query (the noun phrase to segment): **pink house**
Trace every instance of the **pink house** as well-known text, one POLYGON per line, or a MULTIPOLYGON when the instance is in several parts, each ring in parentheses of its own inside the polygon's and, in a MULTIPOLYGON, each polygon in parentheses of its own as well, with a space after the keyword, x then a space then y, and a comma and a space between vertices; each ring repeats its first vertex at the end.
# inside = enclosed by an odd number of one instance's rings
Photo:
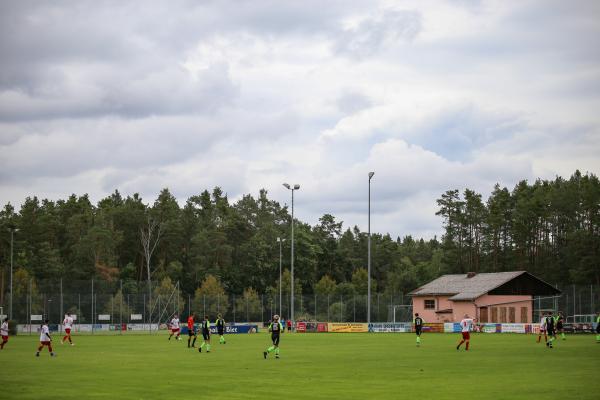
POLYGON ((533 296, 554 295, 561 293, 556 288, 525 271, 515 271, 513 272, 487 273, 476 274, 471 272, 467 274, 444 275, 410 293, 412 297, 413 312, 418 313, 427 322, 453 322, 460 321, 466 313, 480 322, 507 323, 531 323, 533 314, 533 296))

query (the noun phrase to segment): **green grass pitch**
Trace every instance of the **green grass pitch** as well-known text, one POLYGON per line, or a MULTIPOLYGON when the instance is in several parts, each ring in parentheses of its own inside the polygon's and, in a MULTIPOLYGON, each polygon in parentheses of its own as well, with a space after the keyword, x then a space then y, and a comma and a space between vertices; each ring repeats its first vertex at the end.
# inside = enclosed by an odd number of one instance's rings
POLYGON ((165 333, 151 335, 93 336, 74 336, 75 346, 61 345, 58 335, 54 334, 54 346, 58 357, 51 359, 46 349, 38 359, 34 356, 38 336, 13 336, 4 350, 0 352, 0 399, 198 399, 212 397, 219 399, 279 398, 284 399, 467 399, 598 399, 600 395, 600 346, 592 335, 568 336, 566 341, 558 340, 554 349, 548 350, 531 335, 503 334, 474 334, 470 351, 455 350, 459 334, 424 334, 421 347, 416 348, 414 334, 284 334, 281 341, 281 359, 274 359, 272 353, 266 361, 261 353, 270 344, 268 334, 240 335, 227 335, 227 344, 219 346, 216 335, 211 354, 201 353, 187 347, 187 338, 182 335, 182 341, 168 341, 165 333))

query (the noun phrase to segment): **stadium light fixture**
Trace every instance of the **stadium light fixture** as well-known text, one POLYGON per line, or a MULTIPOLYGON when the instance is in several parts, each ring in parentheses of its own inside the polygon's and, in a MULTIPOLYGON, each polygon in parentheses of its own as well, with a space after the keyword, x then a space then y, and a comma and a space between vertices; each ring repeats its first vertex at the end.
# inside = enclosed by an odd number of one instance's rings
POLYGON ((285 183, 282 185, 292 192, 292 202, 291 239, 291 285, 291 300, 290 315, 289 317, 293 324, 295 324, 294 313, 294 191, 300 189, 300 185, 295 183, 293 187, 287 183, 285 183))
POLYGON ((371 322, 371 231, 370 227, 371 223, 371 180, 375 173, 370 171, 368 174, 368 235, 368 278, 367 311, 367 321, 369 325, 371 322))

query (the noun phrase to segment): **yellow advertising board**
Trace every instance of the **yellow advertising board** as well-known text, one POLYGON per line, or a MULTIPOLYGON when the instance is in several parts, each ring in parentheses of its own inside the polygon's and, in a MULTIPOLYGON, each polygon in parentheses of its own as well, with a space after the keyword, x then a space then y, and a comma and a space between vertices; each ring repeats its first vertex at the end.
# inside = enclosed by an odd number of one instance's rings
POLYGON ((328 332, 339 333, 364 333, 368 332, 368 324, 364 323, 328 323, 328 332))

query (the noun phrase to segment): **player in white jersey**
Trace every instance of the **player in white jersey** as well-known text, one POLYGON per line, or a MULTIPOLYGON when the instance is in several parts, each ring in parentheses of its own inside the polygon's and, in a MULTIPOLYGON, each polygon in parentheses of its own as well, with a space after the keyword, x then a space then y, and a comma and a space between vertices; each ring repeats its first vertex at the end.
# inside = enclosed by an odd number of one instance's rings
POLYGON ((466 342, 466 351, 470 350, 469 349, 470 337, 470 331, 473 330, 474 324, 474 320, 469 317, 466 313, 463 320, 461 320, 460 325, 461 329, 462 339, 457 346, 456 349, 459 350, 461 345, 466 342))
POLYGON ((543 313, 541 319, 540 324, 539 335, 538 333, 537 343, 540 343, 542 334, 544 335, 545 343, 546 341, 547 344, 548 340, 546 329, 546 320, 547 314, 545 313, 543 313))
POLYGON ((65 336, 62 338, 61 343, 62 344, 68 339, 69 343, 73 346, 74 345, 71 338, 71 331, 74 320, 71 315, 67 312, 63 321, 63 326, 65 330, 65 336))
POLYGON ((2 338, 2 342, 0 345, 0 350, 2 350, 7 342, 8 342, 8 318, 4 318, 4 319, 0 327, 0 334, 2 338))
POLYGON ((172 335, 176 335, 176 340, 180 340, 180 322, 177 314, 175 314, 170 323, 170 328, 171 332, 169 337, 168 340, 171 340, 172 335))
POLYGON ((40 354, 40 352, 44 346, 47 346, 51 356, 54 357, 55 355, 52 348, 51 341, 52 340, 49 332, 49 328, 48 325, 49 321, 50 320, 46 319, 43 326, 42 327, 40 333, 40 345, 37 350, 36 355, 38 358, 40 354))

